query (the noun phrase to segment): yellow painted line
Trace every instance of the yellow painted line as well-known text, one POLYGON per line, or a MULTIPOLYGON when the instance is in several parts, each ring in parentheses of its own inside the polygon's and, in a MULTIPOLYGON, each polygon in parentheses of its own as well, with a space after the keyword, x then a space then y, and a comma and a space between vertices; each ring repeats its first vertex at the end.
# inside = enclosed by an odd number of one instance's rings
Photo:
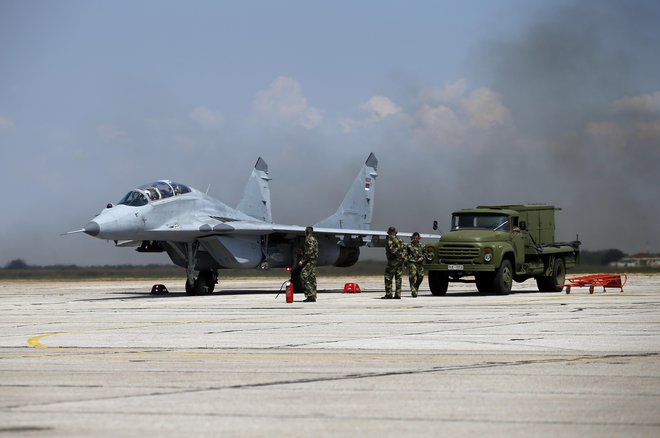
POLYGON ((49 347, 43 344, 40 343, 41 339, 52 336, 64 333, 68 333, 66 332, 54 332, 56 333, 45 334, 33 337, 28 340, 27 343, 33 347, 41 349, 54 348, 60 348, 58 347, 49 347))
MULTIPOLYGON (((89 333, 104 331, 127 330, 139 328, 174 325, 236 323, 233 321, 172 321, 168 322, 159 322, 152 324, 144 324, 131 326, 75 330, 49 333, 35 336, 27 340, 27 343, 34 348, 43 349, 63 349, 74 350, 83 348, 75 347, 52 347, 41 343, 42 339, 58 335, 66 334, 89 333)), ((563 324, 582 324, 586 323, 603 325, 604 324, 630 325, 649 324, 654 325, 660 323, 656 321, 612 321, 608 320, 600 321, 577 321, 569 319, 564 316, 561 318, 551 318, 547 320, 519 320, 499 323, 498 325, 530 324, 543 323, 562 321, 563 324)), ((394 324, 439 324, 434 320, 422 320, 420 321, 385 321, 380 323, 391 325, 394 324)), ((374 321, 316 321, 315 324, 337 324, 348 325, 355 324, 374 323, 374 321)), ((266 321, 267 324, 297 324, 302 321, 266 321)), ((463 321, 459 324, 483 324, 483 321, 478 322, 472 321, 463 321)), ((480 325, 469 328, 476 330, 484 327, 480 325)), ((253 321, 239 321, 240 323, 260 323, 253 321)), ((437 326, 437 331, 443 331, 443 326, 437 326)), ((84 348, 84 350, 89 351, 95 347, 90 348, 84 348)), ((456 324, 454 322, 446 324, 456 324)))
MULTIPOLYGON (((52 347, 42 344, 40 341, 45 338, 57 335, 68 334, 98 332, 103 331, 126 330, 140 328, 153 327, 163 325, 174 325, 198 323, 204 323, 204 321, 193 321, 189 322, 174 322, 150 324, 144 324, 131 326, 90 329, 56 332, 36 336, 28 339, 27 343, 35 348, 44 349, 63 349, 69 347, 52 347)), ((77 347, 71 347, 75 349, 77 347)))
MULTIPOLYGON (((54 347, 36 347, 40 348, 66 350, 68 352, 86 352, 82 354, 67 355, 67 358, 76 357, 104 356, 108 358, 124 360, 137 359, 165 360, 170 358, 183 359, 235 360, 278 361, 381 361, 440 363, 441 362, 474 362, 479 363, 486 362, 512 364, 523 362, 534 363, 589 362, 636 362, 656 363, 660 362, 660 356, 608 356, 604 357, 574 356, 550 356, 518 355, 450 354, 409 355, 395 354, 378 354, 360 353, 356 354, 304 352, 300 351, 287 353, 239 352, 206 352, 184 351, 157 351, 126 348, 105 348, 54 347)), ((0 357, 54 357, 44 354, 22 354, 10 355, 2 354, 0 357)))

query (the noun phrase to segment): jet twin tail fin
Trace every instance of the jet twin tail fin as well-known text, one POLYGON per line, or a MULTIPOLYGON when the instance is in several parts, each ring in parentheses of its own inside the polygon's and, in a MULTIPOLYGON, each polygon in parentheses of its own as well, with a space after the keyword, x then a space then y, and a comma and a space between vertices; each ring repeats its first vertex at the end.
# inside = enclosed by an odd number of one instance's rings
POLYGON ((272 223, 271 204, 270 190, 269 186, 268 165, 261 157, 259 157, 245 187, 243 196, 237 206, 237 210, 257 219, 270 223, 272 223))
POLYGON ((378 160, 372 152, 364 164, 350 188, 340 206, 334 214, 315 224, 315 227, 328 228, 367 230, 371 229, 371 224, 373 213, 373 201, 377 171, 378 160))
MULTIPOLYGON (((365 162, 336 212, 313 226, 321 228, 328 228, 362 230, 370 230, 373 213, 373 201, 378 161, 372 152, 365 162)), ((268 170, 267 164, 260 156, 246 184, 243 196, 237 206, 237 210, 257 219, 272 224, 271 203, 268 170)))

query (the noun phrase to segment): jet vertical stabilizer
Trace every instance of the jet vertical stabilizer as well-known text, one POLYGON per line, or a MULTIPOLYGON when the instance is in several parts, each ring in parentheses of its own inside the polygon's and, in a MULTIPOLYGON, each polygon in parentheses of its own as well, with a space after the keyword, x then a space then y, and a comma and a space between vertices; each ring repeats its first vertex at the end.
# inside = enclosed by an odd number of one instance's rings
POLYGON ((334 214, 316 224, 315 227, 328 228, 370 230, 373 213, 373 201, 378 160, 372 152, 364 164, 346 195, 340 206, 334 214))
POLYGON ((269 185, 268 166, 266 162, 260 157, 259 157, 245 187, 243 196, 237 206, 237 210, 262 221, 272 223, 271 205, 271 201, 269 185))

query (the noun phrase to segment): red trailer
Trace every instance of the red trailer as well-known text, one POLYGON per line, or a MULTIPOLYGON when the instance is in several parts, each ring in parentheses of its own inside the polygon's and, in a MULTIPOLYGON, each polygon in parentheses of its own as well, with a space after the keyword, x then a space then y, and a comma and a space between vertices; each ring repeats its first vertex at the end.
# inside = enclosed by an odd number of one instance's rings
POLYGON ((568 283, 563 285, 566 289, 566 293, 569 294, 572 287, 589 287, 589 293, 593 295, 595 286, 602 286, 605 293, 606 288, 620 288, 620 292, 623 292, 623 287, 627 281, 627 276, 624 274, 592 274, 594 275, 589 275, 570 278, 567 278, 568 283))

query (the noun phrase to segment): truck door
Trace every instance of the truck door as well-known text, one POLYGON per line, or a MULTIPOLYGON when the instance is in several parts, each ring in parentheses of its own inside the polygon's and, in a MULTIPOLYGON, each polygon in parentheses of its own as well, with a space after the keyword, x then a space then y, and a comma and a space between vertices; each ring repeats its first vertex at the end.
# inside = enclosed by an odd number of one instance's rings
POLYGON ((511 220, 512 226, 511 230, 512 234, 512 244, 514 249, 515 255, 515 265, 514 270, 519 273, 525 260, 525 238, 523 234, 527 231, 521 230, 519 226, 519 217, 512 217, 511 220))

